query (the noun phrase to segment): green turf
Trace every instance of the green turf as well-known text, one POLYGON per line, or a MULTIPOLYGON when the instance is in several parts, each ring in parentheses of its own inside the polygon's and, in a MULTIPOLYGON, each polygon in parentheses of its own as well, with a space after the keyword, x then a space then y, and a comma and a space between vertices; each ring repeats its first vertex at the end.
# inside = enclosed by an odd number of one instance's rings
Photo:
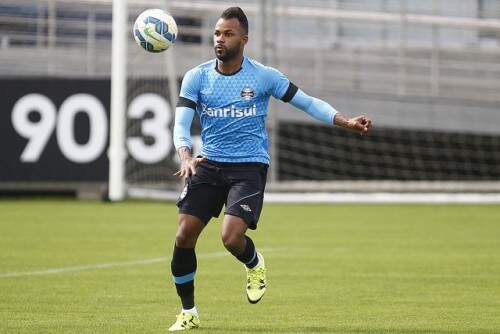
MULTIPOLYGON (((258 305, 249 305, 244 294, 244 269, 230 256, 217 256, 223 249, 219 237, 219 223, 212 222, 198 243, 197 301, 202 323, 202 333, 500 333, 500 206, 382 205, 266 205, 258 231, 249 233, 264 251, 268 268, 268 293, 258 305)), ((111 204, 57 200, 2 200, 0 204, 0 333, 164 333, 175 318, 179 305, 170 276, 169 262, 176 228, 176 211, 173 204, 134 202, 111 204), (43 270, 90 265, 115 263, 156 258, 155 263, 61 272, 49 274, 43 270), (42 275, 6 277, 6 273, 31 273, 41 271, 42 275)))

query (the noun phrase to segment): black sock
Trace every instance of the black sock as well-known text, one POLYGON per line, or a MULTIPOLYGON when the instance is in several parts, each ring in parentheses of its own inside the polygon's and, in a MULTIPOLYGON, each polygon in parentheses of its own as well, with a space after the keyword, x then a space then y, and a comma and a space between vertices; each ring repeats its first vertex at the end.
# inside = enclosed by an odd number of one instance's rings
POLYGON ((258 259, 255 247, 253 242, 252 239, 245 235, 246 243, 245 249, 244 250, 240 255, 236 256, 237 259, 243 263, 244 263, 247 268, 252 268, 256 266, 259 260, 258 259))
POLYGON ((194 276, 196 272, 197 265, 196 256, 194 248, 180 248, 175 245, 173 253, 173 257, 171 263, 171 269, 177 292, 181 300, 183 309, 190 309, 194 307, 194 276))

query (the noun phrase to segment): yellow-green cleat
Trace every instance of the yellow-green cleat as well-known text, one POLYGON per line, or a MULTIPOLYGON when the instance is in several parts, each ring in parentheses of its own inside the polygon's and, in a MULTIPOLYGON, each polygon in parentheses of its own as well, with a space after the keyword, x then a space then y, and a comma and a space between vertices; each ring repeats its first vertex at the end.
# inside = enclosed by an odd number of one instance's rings
POLYGON ((177 319, 175 323, 169 328, 169 331, 173 332, 174 331, 181 331, 194 329, 199 327, 200 321, 198 316, 189 313, 183 312, 181 312, 178 316, 177 314, 177 319))
POLYGON ((250 303, 254 304, 260 301, 266 291, 266 269, 264 259, 261 253, 257 253, 258 259, 259 257, 259 262, 256 267, 252 268, 253 269, 246 268, 247 272, 247 284, 246 289, 248 300, 250 303))

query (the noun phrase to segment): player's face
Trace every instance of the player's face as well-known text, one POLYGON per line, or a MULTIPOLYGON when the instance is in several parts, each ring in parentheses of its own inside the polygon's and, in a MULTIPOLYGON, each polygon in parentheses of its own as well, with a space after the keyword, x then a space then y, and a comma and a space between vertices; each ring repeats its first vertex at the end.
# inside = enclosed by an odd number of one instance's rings
POLYGON ((214 35, 214 49, 216 57, 221 61, 228 61, 233 59, 243 52, 244 47, 249 37, 246 35, 244 30, 240 25, 238 20, 234 18, 226 20, 227 19, 220 18, 215 26, 214 35))

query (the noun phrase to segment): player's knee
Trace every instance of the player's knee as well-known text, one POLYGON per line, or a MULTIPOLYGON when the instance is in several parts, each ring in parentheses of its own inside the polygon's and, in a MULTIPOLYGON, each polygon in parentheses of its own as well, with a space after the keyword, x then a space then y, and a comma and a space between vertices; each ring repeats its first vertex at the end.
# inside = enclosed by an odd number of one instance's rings
POLYGON ((175 242, 178 247, 185 248, 194 248, 197 239, 190 235, 185 233, 182 233, 182 231, 178 231, 176 235, 176 240, 175 242))
POLYGON ((178 247, 185 248, 194 248, 196 244, 197 238, 199 234, 190 227, 189 224, 185 224, 181 222, 181 223, 178 228, 176 235, 176 244, 178 247))
POLYGON ((241 253, 242 248, 244 248, 244 237, 238 234, 232 233, 222 233, 221 237, 224 247, 233 254, 237 254, 241 253))

